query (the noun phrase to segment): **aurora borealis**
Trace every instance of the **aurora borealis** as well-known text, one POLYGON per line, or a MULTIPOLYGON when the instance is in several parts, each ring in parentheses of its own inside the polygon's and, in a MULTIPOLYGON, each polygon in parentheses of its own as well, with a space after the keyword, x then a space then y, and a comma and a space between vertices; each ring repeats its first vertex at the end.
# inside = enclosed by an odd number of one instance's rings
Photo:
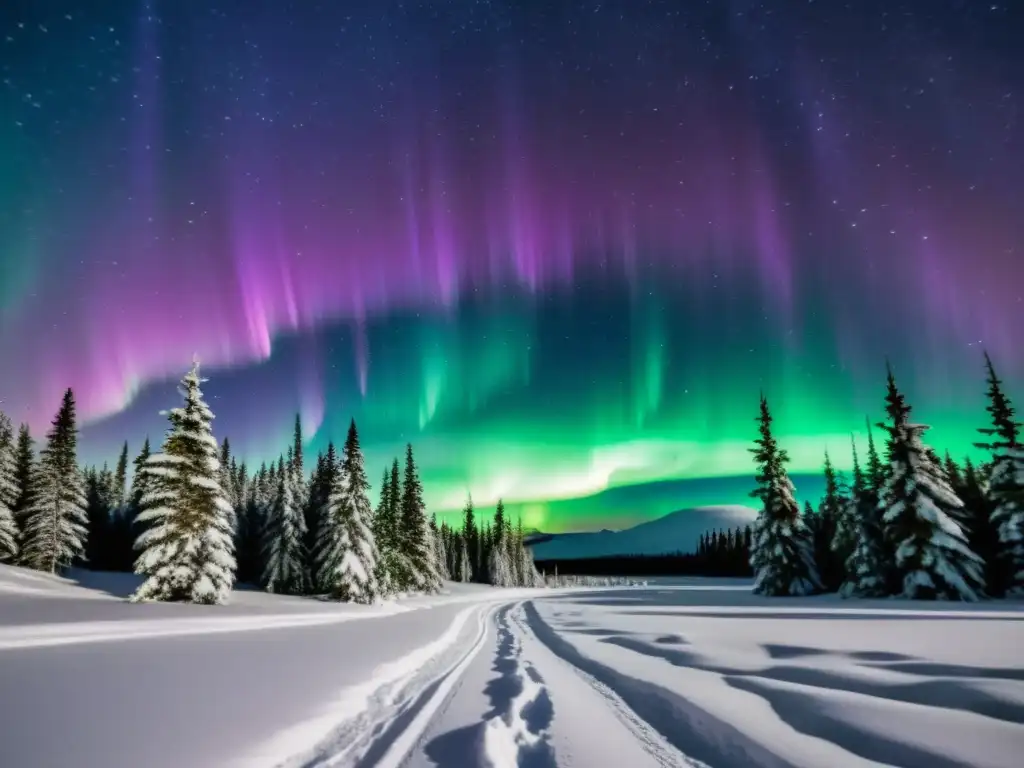
POLYGON ((159 439, 176 382, 196 352, 204 362, 217 430, 251 465, 283 451, 297 410, 315 453, 357 419, 372 481, 407 440, 415 444, 431 510, 457 510, 469 491, 482 507, 502 496, 544 530, 616 526, 696 503, 745 502, 758 393, 767 393, 795 473, 816 471, 827 447, 840 467, 849 466, 849 438, 881 415, 886 355, 936 447, 966 453, 984 416, 981 347, 989 351, 1012 396, 1024 401, 1024 161, 1022 20, 1010 3, 936 0, 833 2, 477 0, 303 3, 118 0, 90 3, 9 1, 0 11, 0 407, 41 435, 68 385, 80 399, 83 459, 112 461, 122 440, 159 439))

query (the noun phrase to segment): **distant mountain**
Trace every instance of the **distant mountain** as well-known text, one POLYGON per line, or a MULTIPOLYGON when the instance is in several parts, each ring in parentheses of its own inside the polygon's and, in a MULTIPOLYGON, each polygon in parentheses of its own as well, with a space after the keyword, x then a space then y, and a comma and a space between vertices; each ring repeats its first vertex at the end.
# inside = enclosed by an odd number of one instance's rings
POLYGON ((753 508, 739 505, 722 505, 683 509, 672 512, 660 518, 619 531, 608 531, 555 534, 534 533, 527 538, 536 560, 573 559, 635 554, 650 555, 695 551, 701 534, 711 530, 734 528, 752 523, 757 513, 753 508))

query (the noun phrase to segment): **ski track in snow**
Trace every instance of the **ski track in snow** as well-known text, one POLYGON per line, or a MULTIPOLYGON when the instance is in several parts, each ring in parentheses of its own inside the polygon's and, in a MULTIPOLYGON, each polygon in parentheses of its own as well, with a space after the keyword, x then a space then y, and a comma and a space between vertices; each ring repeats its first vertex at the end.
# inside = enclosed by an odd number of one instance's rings
POLYGON ((478 743, 468 768, 554 768, 560 764, 552 736, 553 702, 560 694, 541 675, 552 674, 554 682, 564 681, 566 673, 580 680, 576 692, 590 691, 589 702, 574 701, 570 704, 592 714, 595 704, 624 728, 616 733, 571 732, 570 738, 598 744, 621 745, 623 735, 635 754, 648 756, 650 765, 668 768, 706 768, 705 764, 684 755, 623 702, 616 692, 554 652, 537 637, 525 611, 526 601, 503 600, 470 607, 458 614, 446 632, 434 642, 377 669, 367 682, 348 689, 322 716, 279 734, 237 764, 248 766, 263 765, 290 768, 401 768, 415 755, 421 758, 426 735, 442 718, 467 670, 487 645, 494 647, 494 666, 515 693, 480 718, 478 743))
POLYGON ((499 604, 492 602, 469 607, 460 612, 440 638, 397 660, 379 667, 367 682, 344 691, 340 699, 321 716, 280 733, 251 756, 241 761, 240 766, 272 765, 281 768, 353 768, 365 766, 396 768, 402 765, 437 711, 451 693, 461 674, 485 644, 487 637, 487 622, 499 604), (469 624, 472 629, 468 644, 464 641, 463 630, 469 624), (283 760, 276 757, 282 754, 291 755, 283 760))

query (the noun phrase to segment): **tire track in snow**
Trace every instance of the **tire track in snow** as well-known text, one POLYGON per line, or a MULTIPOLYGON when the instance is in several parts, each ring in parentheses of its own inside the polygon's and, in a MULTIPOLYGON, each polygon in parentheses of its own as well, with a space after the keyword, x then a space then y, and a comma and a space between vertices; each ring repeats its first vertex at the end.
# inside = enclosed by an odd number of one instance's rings
POLYGON ((497 608, 497 602, 470 607, 459 613, 442 637, 403 657, 378 668, 370 680, 345 691, 340 701, 321 717, 280 734, 260 751, 272 754, 280 753, 289 745, 310 745, 291 750, 292 757, 282 761, 268 761, 257 754, 239 763, 248 766, 272 764, 284 768, 399 768, 418 744, 429 724, 451 694, 462 674, 486 643, 488 620, 497 608), (468 624, 472 629, 467 643, 463 631, 468 624))

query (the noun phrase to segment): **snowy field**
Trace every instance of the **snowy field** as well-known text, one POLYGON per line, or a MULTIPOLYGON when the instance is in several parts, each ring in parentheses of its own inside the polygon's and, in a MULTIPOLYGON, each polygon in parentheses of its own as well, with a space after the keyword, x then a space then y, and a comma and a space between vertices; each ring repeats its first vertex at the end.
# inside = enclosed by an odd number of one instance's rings
POLYGON ((25 767, 144 768, 226 766, 482 766, 542 768, 549 766, 736 766, 1020 766, 1024 744, 1024 605, 1004 602, 976 605, 757 598, 738 582, 693 579, 621 590, 505 590, 451 584, 448 594, 362 609, 239 591, 229 607, 129 605, 117 597, 125 577, 92 575, 87 587, 18 569, 0 568, 0 765, 25 767))

